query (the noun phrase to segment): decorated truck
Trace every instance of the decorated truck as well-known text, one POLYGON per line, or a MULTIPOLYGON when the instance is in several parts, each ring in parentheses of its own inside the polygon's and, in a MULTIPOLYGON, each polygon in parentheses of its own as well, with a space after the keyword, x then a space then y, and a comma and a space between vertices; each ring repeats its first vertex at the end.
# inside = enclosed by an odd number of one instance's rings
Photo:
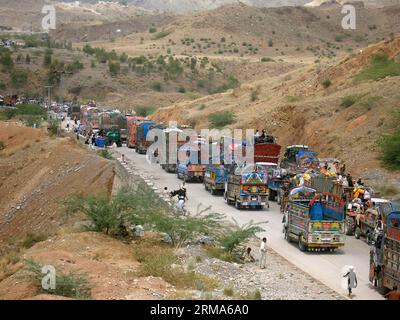
POLYGON ((211 192, 212 195, 217 194, 215 193, 221 192, 223 193, 225 189, 225 182, 227 178, 227 172, 226 168, 222 165, 216 165, 210 164, 212 165, 207 166, 204 173, 204 186, 206 190, 211 192))
POLYGON ((261 210, 265 206, 269 207, 268 196, 268 181, 267 174, 262 171, 257 171, 254 166, 250 165, 245 166, 232 166, 229 170, 225 184, 224 198, 228 205, 234 204, 237 209, 248 208, 252 208, 261 210))
POLYGON ((344 202, 335 194, 325 193, 317 194, 315 189, 308 188, 303 186, 292 190, 289 197, 289 201, 285 215, 285 238, 290 242, 292 241, 297 242, 298 246, 301 251, 314 250, 328 250, 333 251, 339 247, 344 246, 345 240, 344 202))
POLYGON ((286 173, 284 169, 280 169, 276 163, 268 162, 256 162, 257 170, 266 172, 268 176, 269 201, 277 200, 279 204, 281 201, 281 194, 280 190, 282 186, 283 181, 285 181, 286 177, 286 173))
POLYGON ((104 133, 104 134, 108 139, 108 144, 116 143, 118 147, 122 146, 123 139, 122 135, 124 130, 126 130, 126 120, 125 115, 117 111, 107 111, 99 113, 99 127, 100 131, 104 133))
POLYGON ((139 124, 145 120, 145 118, 144 117, 136 116, 128 116, 126 117, 127 127, 127 147, 130 148, 134 148, 136 144, 136 128, 139 124))
POLYGON ((135 138, 136 136, 135 145, 135 150, 137 153, 144 154, 146 153, 148 148, 150 144, 150 142, 146 140, 147 135, 150 130, 152 126, 156 125, 156 123, 152 121, 148 120, 144 120, 146 121, 141 122, 136 126, 135 131, 135 138))
POLYGON ((185 181, 194 181, 203 182, 205 169, 207 166, 208 158, 206 162, 206 157, 208 157, 208 153, 204 152, 206 145, 204 141, 200 137, 198 140, 190 143, 186 143, 180 147, 178 152, 177 171, 177 175, 178 179, 182 179, 185 181))
POLYGON ((400 287, 400 211, 393 211, 387 215, 384 221, 382 232, 376 235, 376 240, 371 247, 370 254, 370 265, 369 280, 382 294, 389 290, 393 290, 395 286, 400 287))
POLYGON ((303 173, 311 169, 316 170, 319 164, 316 152, 310 151, 308 146, 304 145, 291 145, 286 148, 283 158, 280 163, 280 167, 287 170, 288 173, 291 174, 303 173))
POLYGON ((256 139, 254 147, 254 163, 261 162, 278 163, 281 150, 281 146, 277 142, 276 138, 272 136, 268 135, 263 139, 256 139))

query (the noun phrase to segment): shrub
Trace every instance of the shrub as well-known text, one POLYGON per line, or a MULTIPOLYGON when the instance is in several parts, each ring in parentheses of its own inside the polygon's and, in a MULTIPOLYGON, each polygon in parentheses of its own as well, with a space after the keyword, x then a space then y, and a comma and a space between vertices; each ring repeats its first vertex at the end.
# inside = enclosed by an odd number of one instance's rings
POLYGON ((259 88, 255 89, 252 89, 251 93, 250 97, 251 95, 251 101, 253 102, 257 100, 258 100, 259 96, 259 88))
POLYGON ((149 33, 156 33, 157 31, 156 27, 153 26, 149 28, 149 33))
POLYGON ((4 150, 6 148, 6 144, 4 143, 5 142, 0 140, 0 151, 4 150))
POLYGON ((186 91, 185 87, 181 86, 176 90, 181 93, 185 93, 186 91))
POLYGON ((350 95, 342 98, 341 106, 345 108, 347 108, 355 104, 359 99, 359 97, 354 95, 350 95))
POLYGON ((12 70, 11 77, 12 85, 16 88, 20 88, 24 86, 28 83, 28 75, 25 71, 19 70, 14 70, 13 72, 12 70))
POLYGON ((331 80, 327 79, 325 80, 324 80, 322 84, 324 87, 325 88, 326 88, 330 87, 332 83, 331 80))
POLYGON ((154 91, 158 91, 158 92, 162 91, 162 86, 161 82, 157 81, 153 81, 150 86, 151 86, 151 87, 154 91))
POLYGON ((226 126, 235 122, 235 115, 230 111, 222 111, 224 112, 219 112, 213 113, 208 116, 208 119, 212 127, 217 128, 221 128, 226 126))
POLYGON ((45 241, 47 238, 48 237, 44 234, 42 234, 28 233, 25 237, 22 243, 22 246, 25 248, 30 248, 34 245, 39 242, 45 241))
POLYGON ((24 124, 28 127, 36 127, 36 128, 40 127, 40 126, 42 122, 42 117, 38 116, 30 115, 26 115, 23 120, 24 124))
POLYGON ((158 33, 152 37, 152 40, 157 40, 163 38, 167 36, 172 32, 170 31, 162 31, 158 33))
POLYGON ((109 160, 113 159, 113 158, 110 152, 108 152, 110 151, 106 149, 102 149, 97 151, 97 154, 102 157, 109 160))
POLYGON ((263 230, 259 225, 263 223, 263 222, 255 224, 251 222, 242 226, 240 226, 235 220, 235 226, 231 228, 226 230, 218 239, 218 241, 225 250, 231 254, 235 254, 240 255, 244 252, 244 244, 252 237, 257 233, 263 231, 263 230))
POLYGON ((114 76, 115 76, 119 74, 120 72, 120 63, 116 62, 111 62, 110 60, 109 65, 109 71, 113 77, 114 76))
POLYGON ((287 98, 288 102, 292 103, 301 101, 302 99, 302 97, 298 96, 288 96, 287 98))
POLYGON ((374 80, 376 81, 385 78, 385 77, 400 76, 400 64, 389 58, 387 54, 383 53, 380 53, 373 56, 368 66, 365 67, 360 73, 356 75, 355 79, 358 81, 369 80, 374 80))
POLYGON ((400 152, 399 154, 400 146, 400 131, 398 128, 395 133, 391 134, 387 134, 380 138, 379 143, 382 153, 380 157, 383 163, 388 169, 395 170, 400 170, 400 152))
POLYGON ((198 109, 200 111, 205 109, 207 107, 205 106, 207 105, 203 104, 199 106, 198 109))
POLYGON ((0 56, 0 62, 7 70, 11 70, 13 68, 14 64, 13 60, 11 56, 11 54, 9 50, 5 50, 0 56))
POLYGON ((60 273, 57 269, 56 276, 56 289, 44 289, 42 285, 42 280, 44 275, 42 272, 42 265, 32 260, 25 260, 25 269, 29 273, 22 278, 32 281, 34 285, 38 288, 38 293, 55 295, 73 298, 76 299, 91 299, 91 293, 90 284, 87 276, 88 275, 72 271, 66 274, 60 273))
POLYGON ((224 288, 223 292, 225 296, 227 296, 232 297, 234 294, 234 288, 231 284, 230 286, 224 288))
POLYGON ((275 60, 269 57, 263 57, 262 59, 261 57, 261 62, 275 62, 275 60))
POLYGON ((143 106, 137 106, 136 108, 135 106, 135 111, 138 116, 146 117, 154 113, 156 109, 155 107, 149 106, 151 107, 143 106))
POLYGON ((56 119, 52 119, 49 121, 48 128, 48 132, 50 136, 54 136, 58 134, 58 121, 56 119))

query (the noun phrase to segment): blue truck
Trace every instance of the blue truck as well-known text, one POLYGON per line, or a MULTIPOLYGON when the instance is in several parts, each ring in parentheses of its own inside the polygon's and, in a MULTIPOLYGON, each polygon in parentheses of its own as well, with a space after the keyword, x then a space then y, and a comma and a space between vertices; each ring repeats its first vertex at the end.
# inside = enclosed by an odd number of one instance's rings
POLYGON ((156 126, 156 123, 152 121, 144 121, 141 123, 135 128, 136 132, 135 150, 137 153, 144 154, 147 152, 147 148, 149 147, 150 143, 150 142, 146 140, 147 135, 152 126, 156 126))
POLYGON ((222 165, 210 165, 206 167, 204 174, 204 179, 203 183, 206 190, 211 192, 212 196, 213 195, 219 192, 223 193, 225 189, 225 183, 227 179, 227 169, 222 165))

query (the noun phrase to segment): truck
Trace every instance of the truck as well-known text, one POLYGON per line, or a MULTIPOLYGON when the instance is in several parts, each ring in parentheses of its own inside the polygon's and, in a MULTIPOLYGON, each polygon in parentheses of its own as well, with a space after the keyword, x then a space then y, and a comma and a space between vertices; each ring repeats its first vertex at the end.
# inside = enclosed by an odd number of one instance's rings
POLYGON ((179 140, 179 134, 183 131, 180 129, 175 127, 171 127, 163 130, 163 138, 165 150, 165 157, 161 166, 166 172, 171 173, 177 173, 177 168, 178 152, 181 147, 187 142, 179 140), (170 153, 174 152, 175 154, 170 153))
POLYGON ((150 130, 152 126, 156 125, 157 124, 153 121, 149 120, 147 120, 140 122, 135 128, 135 134, 136 138, 135 145, 135 151, 140 154, 145 154, 150 144, 150 142, 146 140, 147 135, 150 130))
POLYGON ((285 225, 284 229, 285 235, 285 239, 289 242, 293 241, 297 242, 298 246, 301 251, 316 250, 316 251, 327 250, 333 251, 338 248, 344 246, 345 242, 345 225, 344 202, 337 195, 329 193, 316 193, 315 189, 304 187, 294 188, 290 193, 284 221, 285 225))
POLYGON ((186 181, 194 181, 203 182, 204 178, 204 173, 208 162, 204 158, 207 153, 202 151, 205 146, 205 142, 200 137, 197 141, 186 143, 180 147, 178 152, 177 171, 177 178, 186 181), (180 159, 186 159, 184 160, 178 160, 180 159))
POLYGON ((136 128, 139 124, 145 120, 145 118, 140 116, 128 116, 126 117, 127 127, 127 147, 130 148, 135 148, 136 142, 136 128))
POLYGON ((80 120, 81 116, 81 107, 78 105, 72 105, 70 108, 70 118, 73 120, 80 120))
POLYGON ((278 163, 281 150, 282 147, 277 143, 277 139, 273 136, 267 135, 264 139, 260 139, 260 138, 255 140, 254 151, 254 163, 263 162, 278 163))
POLYGON ((267 174, 262 171, 257 171, 253 165, 236 166, 234 164, 228 171, 227 178, 225 182, 224 199, 228 205, 234 204, 237 209, 239 210, 243 208, 250 208, 262 210, 265 205, 269 207, 268 198, 268 183, 267 174))
POLYGON ((318 160, 316 156, 316 152, 310 151, 308 145, 291 145, 286 148, 283 158, 280 163, 280 167, 287 170, 288 173, 291 174, 303 173, 310 169, 317 170, 319 164, 318 160))
POLYGON ((207 166, 204 172, 204 184, 205 190, 210 191, 212 195, 214 195, 219 192, 224 192, 225 190, 225 182, 227 178, 227 171, 225 167, 221 165, 218 165, 212 164, 207 166))
POLYGON ((400 211, 393 211, 384 218, 383 225, 383 229, 380 233, 376 235, 376 239, 370 249, 370 260, 369 281, 377 288, 380 293, 384 294, 389 290, 393 290, 394 286, 400 287, 400 211))
POLYGON ((286 173, 285 170, 280 169, 276 163, 270 162, 256 162, 257 170, 261 170, 267 173, 268 177, 269 200, 269 201, 273 201, 276 199, 279 204, 281 201, 281 193, 280 191, 282 184, 286 177, 286 173))

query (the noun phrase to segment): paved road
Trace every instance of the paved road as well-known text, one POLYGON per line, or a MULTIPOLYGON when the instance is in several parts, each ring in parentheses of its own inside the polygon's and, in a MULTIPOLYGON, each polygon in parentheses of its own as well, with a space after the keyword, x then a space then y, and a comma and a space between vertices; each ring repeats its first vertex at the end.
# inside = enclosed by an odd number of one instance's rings
MULTIPOLYGON (((229 219, 234 218, 242 225, 252 220, 256 222, 269 221, 263 227, 266 231, 259 234, 260 237, 266 236, 268 240, 268 246, 280 254, 295 265, 340 294, 346 294, 341 285, 341 270, 346 265, 354 265, 359 283, 355 291, 355 299, 366 299, 370 300, 383 299, 371 286, 368 280, 369 266, 369 248, 365 242, 351 237, 347 237, 345 247, 333 253, 309 253, 301 252, 295 244, 290 244, 283 238, 282 227, 282 215, 276 203, 272 202, 270 208, 262 211, 253 211, 239 210, 226 204, 221 196, 213 196, 205 190, 202 184, 196 183, 187 183, 188 198, 187 207, 191 212, 196 212, 198 205, 212 206, 213 211, 223 214, 229 219)), ((126 158, 130 160, 135 167, 146 175, 153 177, 155 186, 161 189, 168 186, 168 190, 178 189, 182 181, 177 179, 176 174, 165 173, 159 165, 147 163, 145 156, 137 154, 133 149, 123 148, 118 148, 118 152, 125 154, 126 158)))

